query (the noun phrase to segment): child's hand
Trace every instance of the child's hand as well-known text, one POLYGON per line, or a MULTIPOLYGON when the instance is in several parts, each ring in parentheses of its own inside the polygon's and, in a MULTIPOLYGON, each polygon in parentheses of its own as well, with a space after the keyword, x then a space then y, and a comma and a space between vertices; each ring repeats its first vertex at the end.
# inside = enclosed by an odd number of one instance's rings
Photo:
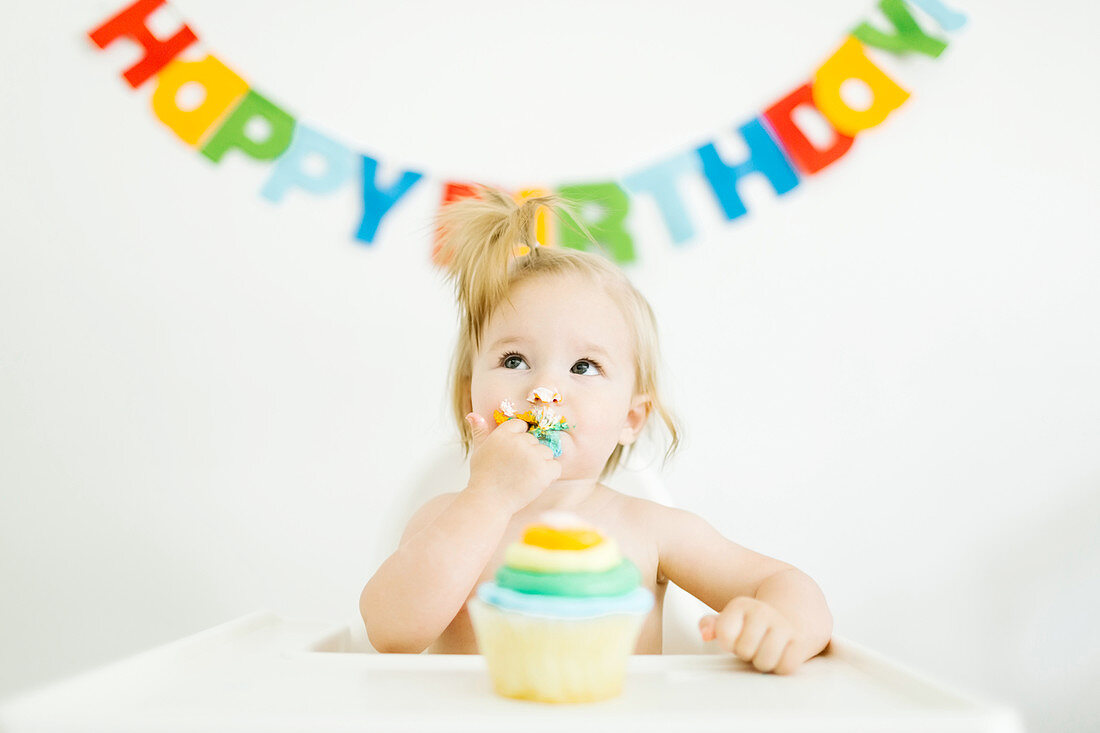
POLYGON ((704 616, 698 625, 704 642, 717 639, 723 649, 752 664, 759 671, 790 675, 806 658, 797 630, 791 622, 773 607, 762 601, 746 596, 740 596, 730 601, 720 614, 704 616))
POLYGON ((485 418, 476 413, 470 413, 466 418, 471 427, 473 437, 470 462, 470 485, 498 494, 513 513, 527 505, 561 475, 561 464, 554 459, 552 448, 540 443, 528 430, 527 422, 517 419, 510 419, 491 430, 485 418))

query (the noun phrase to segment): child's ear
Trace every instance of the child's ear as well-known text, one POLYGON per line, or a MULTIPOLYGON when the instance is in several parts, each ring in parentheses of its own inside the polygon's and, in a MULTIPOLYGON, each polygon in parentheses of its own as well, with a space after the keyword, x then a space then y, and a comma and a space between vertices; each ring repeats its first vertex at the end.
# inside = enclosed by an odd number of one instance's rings
POLYGON ((652 408, 652 401, 648 394, 635 395, 632 401, 623 426, 618 443, 625 446, 634 443, 647 421, 652 408))

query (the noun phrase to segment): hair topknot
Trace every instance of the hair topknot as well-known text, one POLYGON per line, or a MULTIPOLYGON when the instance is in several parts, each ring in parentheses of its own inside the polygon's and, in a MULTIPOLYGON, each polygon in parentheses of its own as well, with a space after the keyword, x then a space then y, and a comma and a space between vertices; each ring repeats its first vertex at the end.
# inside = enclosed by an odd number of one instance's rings
POLYGON ((530 266, 546 257, 535 236, 539 209, 546 208, 560 217, 564 214, 596 244, 587 230, 567 208, 565 199, 558 194, 550 193, 531 196, 519 201, 503 191, 487 186, 477 186, 475 196, 461 199, 444 205, 436 216, 436 229, 440 244, 438 260, 454 284, 456 298, 475 344, 479 344, 482 329, 493 309, 505 298, 517 264, 523 269, 538 269, 530 266))

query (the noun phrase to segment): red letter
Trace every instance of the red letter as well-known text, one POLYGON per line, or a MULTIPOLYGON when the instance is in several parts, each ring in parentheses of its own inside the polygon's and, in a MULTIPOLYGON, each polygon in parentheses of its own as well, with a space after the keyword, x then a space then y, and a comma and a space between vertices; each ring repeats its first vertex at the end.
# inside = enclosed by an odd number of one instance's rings
POLYGON ((136 88, 162 69, 184 49, 198 39, 186 24, 166 42, 156 38, 145 24, 146 18, 165 0, 138 0, 88 34, 92 41, 102 49, 123 35, 135 41, 145 49, 145 56, 136 64, 124 72, 123 76, 132 87, 136 88))
MULTIPOLYGON (((441 207, 452 202, 467 198, 476 198, 478 194, 477 188, 473 185, 448 181, 444 186, 443 196, 441 207)), ((442 241, 441 232, 437 229, 431 255, 432 264, 441 267, 449 264, 449 258, 442 253, 442 241)))
POLYGON ((800 169, 809 174, 815 173, 833 162, 847 152, 855 138, 839 132, 819 111, 813 101, 811 84, 807 83, 770 107, 764 112, 764 116, 790 157, 800 169), (793 110, 802 105, 806 105, 813 109, 834 131, 834 141, 831 146, 823 150, 816 148, 795 123, 793 119, 793 110))

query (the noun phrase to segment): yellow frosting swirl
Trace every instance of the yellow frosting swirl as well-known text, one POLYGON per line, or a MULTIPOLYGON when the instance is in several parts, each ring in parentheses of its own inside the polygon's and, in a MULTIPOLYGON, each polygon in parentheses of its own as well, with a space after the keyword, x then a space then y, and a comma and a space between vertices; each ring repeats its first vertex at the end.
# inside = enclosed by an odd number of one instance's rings
POLYGON ((506 565, 516 569, 547 573, 580 572, 602 572, 613 568, 621 562, 622 556, 614 540, 608 538, 585 549, 577 550, 565 550, 551 549, 524 543, 513 543, 506 549, 504 561, 506 565))
POLYGON ((564 529, 542 524, 529 527, 525 532, 522 539, 523 544, 551 550, 584 550, 599 544, 603 539, 599 532, 590 528, 576 528, 564 529))

